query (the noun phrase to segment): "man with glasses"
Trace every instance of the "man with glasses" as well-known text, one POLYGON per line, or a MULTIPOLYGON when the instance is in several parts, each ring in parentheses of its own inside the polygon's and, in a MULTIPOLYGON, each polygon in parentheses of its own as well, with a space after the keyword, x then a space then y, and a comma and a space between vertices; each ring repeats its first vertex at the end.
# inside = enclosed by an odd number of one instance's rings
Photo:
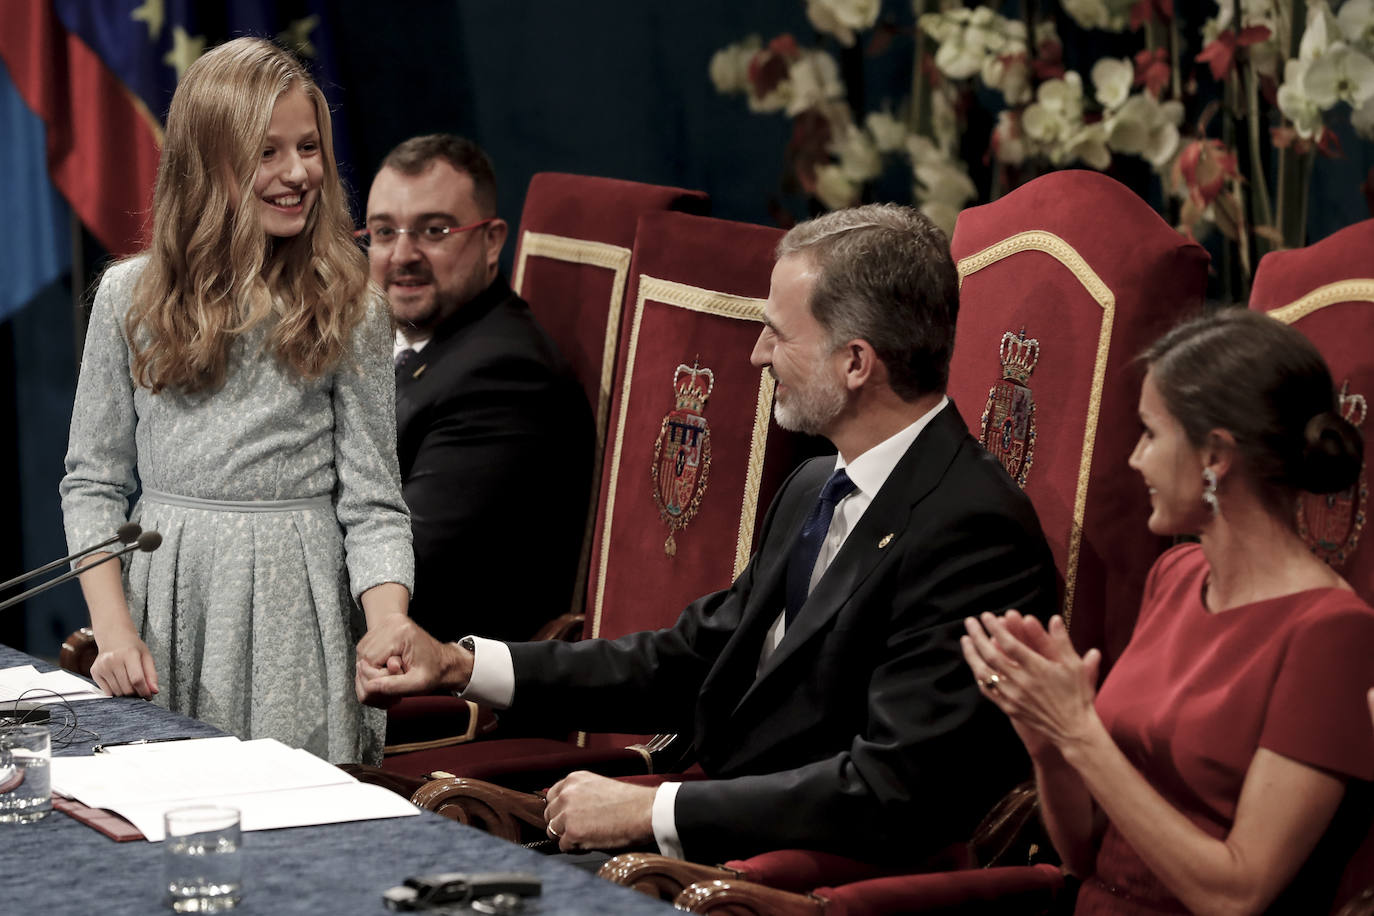
POLYGON ((584 527, 593 452, 593 424, 586 398, 556 348, 499 271, 498 261, 509 227, 497 216, 495 178, 488 156, 473 142, 451 135, 427 135, 404 141, 386 156, 369 192, 364 233, 373 281, 385 292, 398 327, 395 341, 398 456, 413 528, 416 570, 411 616, 437 637, 451 640, 471 631, 500 633, 505 639, 529 638, 544 621, 568 609, 584 527))

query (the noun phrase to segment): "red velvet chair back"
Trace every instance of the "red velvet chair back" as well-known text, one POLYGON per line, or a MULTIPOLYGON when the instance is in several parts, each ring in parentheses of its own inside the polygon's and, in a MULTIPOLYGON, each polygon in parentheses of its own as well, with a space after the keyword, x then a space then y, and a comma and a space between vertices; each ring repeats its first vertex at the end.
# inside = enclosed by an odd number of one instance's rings
MULTIPOLYGON (((780 230, 678 213, 650 213, 640 219, 621 339, 587 596, 588 636, 613 638, 630 632, 671 626, 686 603, 730 584, 748 562, 760 522, 775 491, 797 460, 801 437, 783 432, 771 421, 773 378, 750 365, 749 358, 758 337, 780 230)), ((625 746, 624 736, 590 735, 588 746, 625 746)))
MULTIPOLYGON (((1322 351, 1342 396, 1342 408, 1365 436, 1366 462, 1355 485, 1345 492, 1330 495, 1302 494, 1297 517, 1299 531, 1315 553, 1337 569, 1365 601, 1374 603, 1374 550, 1365 527, 1369 509, 1368 456, 1374 427, 1367 415, 1368 400, 1374 397, 1374 223, 1373 218, 1348 227, 1306 248, 1270 253, 1260 260, 1251 293, 1250 308, 1267 312, 1303 332, 1322 351)), ((1374 828, 1348 866, 1342 886, 1341 900, 1374 883, 1374 828)))
POLYGON ((709 209, 709 196, 703 192, 614 179, 558 173, 538 173, 532 177, 526 195, 515 256, 513 287, 527 301, 584 386, 597 417, 598 441, 603 443, 622 311, 638 218, 644 213, 669 210, 704 213, 709 209))
MULTIPOLYGON (((1366 415, 1368 399, 1374 399, 1374 219, 1355 224, 1305 248, 1268 254, 1260 261, 1253 284, 1250 305, 1294 326, 1312 340, 1326 359, 1338 389, 1342 389, 1344 411, 1365 436, 1367 455, 1374 426, 1366 415)), ((1329 497, 1305 494, 1299 502, 1299 529, 1311 548, 1344 576, 1365 601, 1374 603, 1374 551, 1364 530, 1368 512, 1369 479, 1366 466, 1352 489, 1329 497)))
POLYGON ((1138 437, 1137 404, 1141 374, 1135 355, 1183 316, 1201 310, 1209 258, 1201 247, 1179 235, 1132 191, 1095 171, 1064 171, 1041 176, 995 202, 962 212, 951 243, 961 280, 961 304, 948 391, 974 435, 997 456, 1033 500, 1063 580, 1062 607, 1078 648, 1101 647, 1109 663, 1119 655, 1132 631, 1146 572, 1165 544, 1147 531, 1148 494, 1126 461, 1138 437))

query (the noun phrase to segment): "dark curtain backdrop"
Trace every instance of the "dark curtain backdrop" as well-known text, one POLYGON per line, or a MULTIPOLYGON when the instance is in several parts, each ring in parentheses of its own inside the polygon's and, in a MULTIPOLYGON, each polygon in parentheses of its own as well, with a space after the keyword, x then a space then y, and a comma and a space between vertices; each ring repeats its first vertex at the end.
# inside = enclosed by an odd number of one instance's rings
MULTIPOLYGON (((717 95, 706 73, 713 52, 756 31, 766 40, 788 30, 809 44, 811 32, 798 0, 600 0, 588 3, 529 0, 335 0, 330 16, 339 52, 339 85, 327 90, 347 112, 345 176, 358 202, 364 200, 376 165, 394 144, 414 134, 446 130, 470 136, 490 151, 498 173, 501 212, 517 230, 525 186, 536 171, 565 171, 703 189, 710 193, 715 216, 771 225, 770 198, 778 197, 782 155, 791 127, 782 114, 752 115, 742 98, 717 95)), ((57 494, 75 379, 79 321, 73 317, 73 285, 83 292, 101 267, 100 253, 88 235, 79 232, 82 266, 76 278, 63 277, 0 327, 0 497, 6 509, 0 579, 66 553, 57 494)), ((0 640, 52 658, 63 636, 87 618, 74 582, 0 616, 0 640)), ((1369 144, 1347 143, 1348 160, 1318 172, 1312 209, 1314 239, 1368 215, 1357 186, 1370 165, 1369 144)), ((898 50, 864 64, 866 109, 897 102, 909 91, 911 52, 898 50)), ((910 177, 889 172, 879 192, 902 197, 910 177)), ((888 13, 910 18, 909 4, 888 4, 888 13)), ((796 211, 805 204, 793 197, 782 201, 796 211)), ((514 239, 504 254, 509 266, 514 239)))

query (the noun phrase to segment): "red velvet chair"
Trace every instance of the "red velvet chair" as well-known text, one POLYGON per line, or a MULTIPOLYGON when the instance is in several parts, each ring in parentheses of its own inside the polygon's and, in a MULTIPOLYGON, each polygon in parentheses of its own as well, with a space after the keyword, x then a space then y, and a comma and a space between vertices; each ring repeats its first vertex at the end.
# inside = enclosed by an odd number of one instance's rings
MULTIPOLYGON (((767 502, 798 459, 801 440, 771 423, 772 378, 748 364, 759 331, 779 230, 677 213, 650 213, 640 220, 620 343, 610 434, 605 458, 587 598, 587 635, 608 637, 671 625, 688 601, 729 584, 746 563, 767 502), (684 477, 675 478, 671 437, 690 446, 684 453, 684 477), (670 486, 670 474, 682 485, 670 486)), ((387 758, 387 770, 415 776, 436 772, 496 781, 519 789, 542 789, 573 768, 596 768, 614 775, 644 771, 651 766, 650 752, 666 746, 666 738, 645 744, 645 736, 596 735, 555 738, 499 739, 387 758)), ((450 803, 434 790, 427 796, 434 805, 450 803)))
MULTIPOLYGON (((528 301, 534 314, 564 355, 586 392, 596 418, 595 468, 601 465, 620 322, 638 218, 644 213, 673 210, 704 214, 709 208, 709 196, 702 192, 613 179, 558 173, 538 173, 532 177, 526 195, 515 256, 513 288, 528 301)), ((470 705, 443 696, 406 699, 388 711, 386 756, 462 744, 495 732, 495 720, 470 705)), ((588 545, 595 509, 595 480, 571 615, 580 615, 585 588, 588 545)), ((531 638, 575 638, 581 627, 581 617, 563 617, 531 638)))
MULTIPOLYGON (((1252 288, 1250 306, 1292 325, 1313 341, 1326 359, 1342 397, 1343 412, 1365 436, 1366 462, 1355 485, 1345 492, 1330 495, 1302 494, 1296 524, 1311 549, 1336 569, 1365 600, 1374 604, 1374 549, 1367 531, 1369 486, 1368 463, 1374 429, 1367 415, 1367 400, 1374 397, 1374 219, 1370 219, 1347 227, 1305 248, 1271 253, 1260 260, 1252 288)), ((1374 885, 1374 831, 1372 827, 1363 845, 1346 868, 1338 899, 1345 900, 1374 885)))
POLYGON ((1166 543, 1148 532, 1149 495, 1126 461, 1138 438, 1137 405, 1141 372, 1133 358, 1184 315, 1201 311, 1209 257, 1199 245, 1180 236, 1132 191, 1097 172, 1069 170, 1044 175, 995 202, 961 212, 951 244, 961 280, 961 305, 948 391, 974 435, 999 458, 1032 499, 1063 578, 1062 610, 1080 650, 1099 646, 1109 664, 1120 654, 1132 631, 1146 572, 1166 543))
MULTIPOLYGON (((1268 254, 1259 263, 1252 289, 1250 308, 1267 312, 1303 332, 1322 352, 1343 395, 1343 410, 1365 435, 1367 453, 1374 427, 1367 419, 1367 399, 1374 398, 1374 218, 1348 227, 1308 247, 1268 254)), ((1374 549, 1365 533, 1369 484, 1367 470, 1362 469, 1358 483, 1347 492, 1328 496, 1304 495, 1299 508, 1298 527, 1312 550, 1337 569, 1366 601, 1374 602, 1374 549)))

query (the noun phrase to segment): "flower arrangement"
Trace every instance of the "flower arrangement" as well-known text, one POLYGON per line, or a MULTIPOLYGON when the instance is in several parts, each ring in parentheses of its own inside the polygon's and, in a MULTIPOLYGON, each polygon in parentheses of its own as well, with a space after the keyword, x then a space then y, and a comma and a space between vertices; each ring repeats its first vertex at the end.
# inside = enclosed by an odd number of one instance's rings
POLYGON ((1167 216, 1184 232, 1201 239, 1216 230, 1234 245, 1237 275, 1246 283, 1255 257, 1271 248, 1305 244, 1307 185, 1316 157, 1341 155, 1335 124, 1346 119, 1358 138, 1374 140, 1374 0, 1307 0, 1218 0, 1210 18, 1183 22, 1172 0, 1071 0, 972 5, 946 0, 911 0, 913 20, 884 15, 882 0, 805 0, 806 16, 824 47, 805 47, 788 33, 765 42, 757 35, 717 51, 708 70, 718 92, 743 95, 752 112, 781 114, 793 120, 784 175, 825 209, 857 203, 894 161, 910 169, 912 201, 949 232, 959 211, 982 195, 995 197, 1042 171, 1071 166, 1111 171, 1121 159, 1139 161, 1158 177, 1167 216), (897 108, 856 113, 836 55, 883 54, 900 40, 911 41, 914 60, 910 94, 897 108), (1061 25, 1075 34, 1074 60, 1092 60, 1082 71, 1066 67, 1061 25), (971 119, 992 125, 985 139, 967 136, 971 119), (1096 45, 1116 50, 1134 44, 1134 54, 1085 54, 1096 45), (978 184, 969 171, 982 147, 978 184), (985 109, 981 120, 968 117, 975 107, 985 109))

